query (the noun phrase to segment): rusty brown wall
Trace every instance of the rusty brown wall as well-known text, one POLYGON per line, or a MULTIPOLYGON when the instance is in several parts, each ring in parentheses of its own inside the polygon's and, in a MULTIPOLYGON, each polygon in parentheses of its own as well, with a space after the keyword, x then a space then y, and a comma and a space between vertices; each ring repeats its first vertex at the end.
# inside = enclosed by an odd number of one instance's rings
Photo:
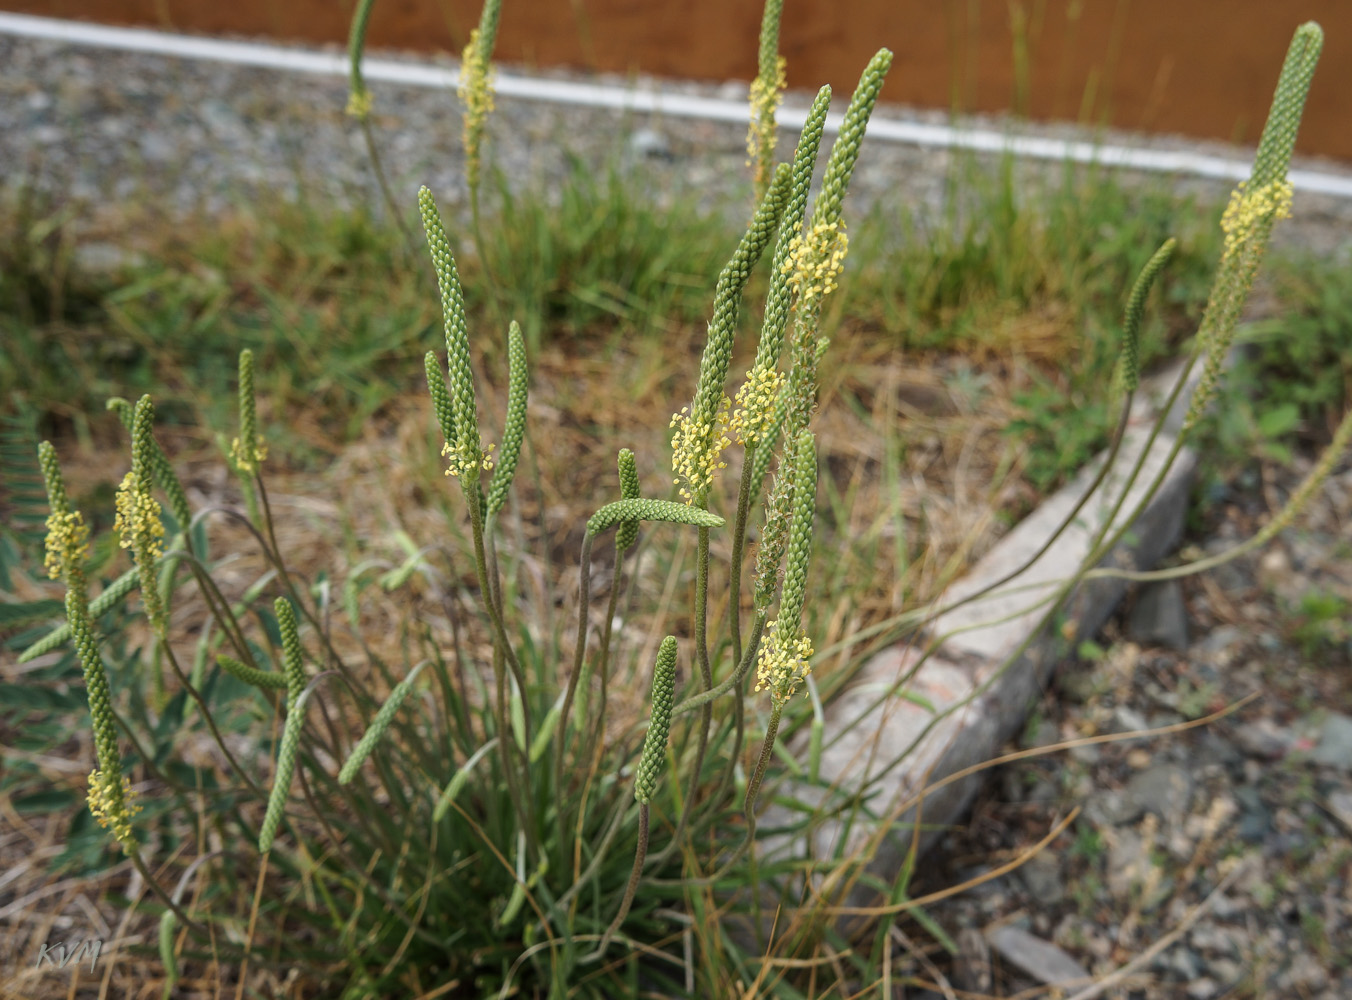
MULTIPOLYGON (((864 63, 879 46, 891 47, 897 56, 883 99, 925 107, 985 111, 1021 109, 1034 118, 1081 119, 1123 127, 1253 143, 1257 138, 1291 32, 1305 19, 1320 21, 1327 37, 1298 150, 1352 161, 1352 0, 786 0, 781 47, 788 59, 789 86, 808 89, 827 82, 847 94, 864 63)), ((507 62, 722 80, 753 76, 761 0, 505 0, 496 58, 507 62)), ((0 8, 119 24, 153 25, 194 32, 269 36, 287 41, 342 42, 346 35, 352 0, 0 0, 0 8)), ((480 0, 377 0, 368 42, 375 47, 458 51, 477 19, 480 0)))

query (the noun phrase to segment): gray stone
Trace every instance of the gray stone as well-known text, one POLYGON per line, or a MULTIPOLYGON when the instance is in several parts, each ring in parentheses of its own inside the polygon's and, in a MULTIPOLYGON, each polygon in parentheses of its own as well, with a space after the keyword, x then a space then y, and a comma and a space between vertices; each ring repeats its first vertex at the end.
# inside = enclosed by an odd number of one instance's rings
POLYGON ((1330 713, 1321 727, 1319 741, 1309 756, 1316 763, 1334 767, 1344 771, 1352 771, 1352 718, 1338 713, 1330 713))
POLYGON ((1150 724, 1143 714, 1129 706, 1123 705, 1114 709, 1111 722, 1114 732, 1118 733, 1133 732, 1148 729, 1150 724))
POLYGON ((1335 791, 1330 794, 1328 800, 1329 808, 1348 830, 1352 832, 1352 792, 1342 791, 1335 791))
POLYGON ((1234 738, 1236 744, 1248 755, 1263 760, 1275 760, 1285 755, 1295 738, 1293 733, 1288 729, 1278 726, 1266 718, 1260 718, 1236 727, 1234 738))
POLYGON ((1156 960, 1156 966, 1173 973, 1178 979, 1184 982, 1190 982, 1196 979, 1201 973, 1203 964, 1199 956, 1190 949, 1183 946, 1176 946, 1169 949, 1156 960))
POLYGON ((996 928, 986 935, 991 947, 1007 960, 1038 981, 1049 985, 1069 983, 1090 978, 1088 971, 1073 958, 1057 946, 1011 926, 996 928))
POLYGON ((1107 884, 1113 895, 1121 899, 1128 899, 1134 887, 1143 880, 1150 862, 1149 855, 1141 836, 1130 828, 1113 830, 1109 847, 1107 865, 1107 884))
POLYGON ((1220 995, 1220 986, 1211 978, 1204 976, 1188 983, 1186 990, 1187 996, 1192 1000, 1209 1000, 1220 995))
POLYGON ((1272 817, 1258 790, 1251 786, 1244 785, 1233 788, 1233 795, 1241 810, 1240 818, 1237 831, 1240 838, 1248 843, 1261 843, 1272 829, 1272 817))
POLYGON ((1215 657, 1227 654, 1244 638, 1244 631, 1236 625, 1223 625, 1211 631, 1206 637, 1196 644, 1196 651, 1207 657, 1215 657))
POLYGON ((1127 784, 1124 795, 1126 812, 1123 822, 1134 820, 1147 812, 1153 813, 1166 823, 1174 824, 1182 820, 1190 807, 1192 796, 1192 779, 1186 770, 1177 764, 1156 764, 1133 776, 1127 784))
POLYGON ((1136 603, 1128 617, 1126 632, 1128 638, 1143 645, 1162 646, 1178 650, 1187 649, 1189 644, 1189 628, 1180 583, 1174 579, 1144 586, 1138 594, 1136 603))
POLYGON ((1043 851, 1030 859, 1018 869, 1018 875, 1038 907, 1055 905, 1061 902, 1066 894, 1060 860, 1049 851, 1043 851))

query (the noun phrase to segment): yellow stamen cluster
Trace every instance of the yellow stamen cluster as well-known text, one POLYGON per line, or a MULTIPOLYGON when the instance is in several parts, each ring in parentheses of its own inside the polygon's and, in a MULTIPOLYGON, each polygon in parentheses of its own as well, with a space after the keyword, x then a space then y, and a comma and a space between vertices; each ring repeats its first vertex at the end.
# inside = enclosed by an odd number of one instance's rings
POLYGON ((50 578, 55 579, 61 578, 67 566, 80 566, 88 552, 89 530, 78 511, 70 511, 63 513, 52 513, 46 520, 47 533, 45 545, 45 567, 50 578))
POLYGON ((834 221, 816 224, 806 237, 795 236, 782 269, 789 277, 790 285, 797 294, 796 308, 817 304, 838 287, 838 281, 848 249, 848 239, 842 222, 834 221))
POLYGON ((488 116, 494 109, 494 95, 489 53, 480 43, 480 28, 472 31, 468 44, 463 51, 461 76, 457 93, 464 110, 464 142, 471 185, 477 187, 479 172, 481 135, 488 116))
POLYGON ((129 779, 125 776, 121 777, 120 787, 101 771, 96 769, 89 775, 87 800, 90 811, 102 827, 111 829, 116 839, 125 847, 130 848, 136 846, 130 823, 131 817, 140 812, 142 807, 131 804, 134 796, 129 779))
POLYGON ((775 115, 781 103, 786 81, 786 58, 781 55, 777 59, 774 79, 769 79, 764 76, 757 76, 750 86, 750 124, 747 138, 748 164, 760 159, 762 147, 773 153, 776 138, 775 115))
POLYGON ((811 673, 810 659, 815 653, 809 638, 799 629, 795 638, 784 641, 779 636, 778 620, 769 623, 768 633, 758 653, 756 692, 768 687, 773 703, 782 706, 792 697, 800 683, 811 673))
POLYGON ((232 439, 230 450, 231 459, 242 473, 249 475, 256 473, 268 454, 268 449, 264 438, 261 434, 256 436, 252 448, 246 448, 238 437, 232 439))
POLYGON ((352 90, 345 109, 345 113, 360 120, 365 120, 369 115, 373 106, 373 98, 370 92, 364 89, 360 90, 352 90))
MULTIPOLYGON (((441 454, 449 459, 449 466, 444 474, 454 477, 458 477, 463 474, 465 470, 474 466, 475 458, 471 450, 458 443, 455 447, 448 443, 443 445, 441 454)), ((479 457, 481 463, 479 467, 484 471, 489 471, 494 467, 490 454, 494 450, 495 444, 489 444, 486 449, 481 447, 479 457)))
POLYGON ((786 380, 782 374, 770 367, 758 367, 747 373, 747 380, 738 391, 730 428, 740 443, 750 446, 759 442, 773 411, 773 406, 786 380))
POLYGON ((134 472, 128 472, 118 489, 115 500, 116 508, 115 529, 119 534, 121 547, 135 550, 142 544, 146 545, 150 558, 157 559, 163 555, 163 543, 164 531, 159 504, 150 493, 138 489, 134 472))
POLYGON ((1232 193, 1230 200, 1222 217, 1221 224, 1225 237, 1223 260, 1231 259, 1252 236, 1257 228, 1264 222, 1270 223, 1290 217, 1293 194, 1293 185, 1287 180, 1276 180, 1249 191, 1246 182, 1241 182, 1232 193))
POLYGON ((680 413, 674 414, 669 426, 677 429, 673 444, 673 470, 678 476, 673 482, 681 486, 679 493, 687 504, 692 504, 696 495, 704 492, 711 486, 715 472, 727 467, 720 459, 721 452, 731 444, 727 432, 731 400, 724 394, 711 426, 707 421, 692 418, 689 407, 683 407, 680 413))

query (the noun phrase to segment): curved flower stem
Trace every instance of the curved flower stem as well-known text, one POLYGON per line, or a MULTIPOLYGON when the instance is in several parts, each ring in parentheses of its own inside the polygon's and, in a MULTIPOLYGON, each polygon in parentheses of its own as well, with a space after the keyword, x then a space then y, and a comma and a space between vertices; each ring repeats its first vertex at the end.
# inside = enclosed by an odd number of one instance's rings
POLYGON ((624 896, 618 912, 604 933, 596 949, 581 958, 580 962, 587 963, 599 959, 605 952, 613 935, 622 924, 628 913, 634 899, 646 857, 649 837, 649 808, 646 803, 639 806, 639 830, 634 862, 624 896))

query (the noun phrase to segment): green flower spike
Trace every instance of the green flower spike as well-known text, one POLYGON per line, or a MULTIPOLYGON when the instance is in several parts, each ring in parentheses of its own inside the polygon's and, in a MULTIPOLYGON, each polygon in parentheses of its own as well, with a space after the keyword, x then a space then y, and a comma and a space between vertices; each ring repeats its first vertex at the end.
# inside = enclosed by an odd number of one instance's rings
POLYGON ((799 627, 806 590, 807 568, 810 559, 816 496, 816 464, 815 443, 810 431, 802 431, 797 439, 794 460, 793 512, 788 544, 785 575, 778 618, 770 624, 769 633, 758 655, 756 691, 769 687, 774 704, 781 706, 787 702, 810 671, 810 659, 814 651, 810 641, 799 627))
POLYGON ((47 522, 46 565, 50 576, 62 579, 66 586, 65 604, 68 624, 83 671, 94 735, 97 769, 90 775, 88 801, 91 812, 103 827, 110 828, 125 852, 130 853, 137 848, 130 821, 137 809, 131 805, 131 787, 122 772, 109 685, 90 614, 84 563, 87 554, 88 530, 78 511, 72 510, 53 446, 44 440, 39 446, 39 464, 43 474, 51 511, 47 522))
POLYGON ((593 536, 613 526, 645 520, 687 524, 692 526, 709 528, 722 527, 725 522, 723 518, 698 508, 675 502, 646 499, 625 499, 606 505, 598 510, 587 522, 587 533, 593 536))
MULTIPOLYGON (((640 481, 637 473, 635 456, 631 449, 620 449, 617 460, 622 498, 628 500, 638 499, 640 495, 640 481)), ((626 550, 636 543, 638 535, 638 521, 621 522, 616 534, 616 545, 618 550, 626 550)))
POLYGON ((673 703, 677 658, 677 639, 669 635, 662 642, 657 656, 652 685, 652 704, 650 722, 636 774, 635 785, 635 799, 642 804, 648 804, 656 791, 657 783, 666 762, 666 751, 673 703))
POLYGON ((231 457, 239 471, 246 476, 256 473, 267 456, 267 445, 257 429, 253 355, 251 349, 243 349, 240 354, 238 363, 240 436, 233 440, 231 446, 231 457))
POLYGON ((755 167, 754 181, 757 200, 762 200, 771 180, 771 169, 777 137, 776 112, 781 102, 786 82, 786 60, 778 53, 779 37, 783 0, 767 0, 764 8, 759 40, 758 74, 750 88, 750 105, 751 117, 747 140, 749 163, 755 167))
POLYGON ((444 453, 454 452, 456 437, 454 417, 451 400, 447 390, 445 376, 441 369, 434 352, 430 351, 425 354, 425 371, 435 414, 442 432, 445 443, 444 453))
MULTIPOLYGON (((773 601, 779 582, 780 567, 788 537, 792 514, 794 490, 794 467, 790 464, 782 463, 775 476, 765 508, 765 519, 757 552, 754 599, 758 611, 766 611, 773 601)), ((760 449, 757 454, 768 453, 769 449, 760 449)))
POLYGON ((1147 296, 1156 278, 1170 258, 1177 244, 1176 239, 1170 238, 1153 254, 1138 276, 1130 294, 1124 316, 1122 345, 1118 369, 1120 382, 1126 392, 1134 392, 1139 386, 1139 331, 1147 296))
POLYGON ((270 850, 284 811, 294 773, 299 742, 304 723, 304 711, 309 694, 309 690, 302 690, 293 700, 286 717, 279 753, 276 772, 258 842, 260 852, 265 853, 270 850))
POLYGON ((388 729, 394 717, 411 691, 418 674, 426 664, 425 660, 416 666, 403 681, 396 685, 385 702, 341 769, 338 778, 339 783, 345 785, 350 783, 359 769, 388 729))
POLYGON ((1275 222, 1290 215, 1292 190, 1286 176, 1310 85, 1323 43, 1322 29, 1311 21, 1296 30, 1283 66, 1249 180, 1237 186, 1222 218, 1225 246, 1199 330, 1198 346, 1206 352, 1204 370, 1184 421, 1185 434, 1200 419, 1220 383, 1223 366, 1241 314, 1255 280, 1275 222))
POLYGON ((866 66, 845 113, 840 130, 832 148, 823 176, 822 187, 813 206, 813 229, 839 221, 844 197, 848 189, 865 131, 893 58, 892 52, 885 48, 879 50, 866 66))
POLYGON ((726 466, 718 457, 731 442, 726 433, 728 414, 731 404, 723 391, 729 368, 742 291, 753 267, 762 254, 779 220, 790 179, 790 167, 782 163, 776 171, 773 183, 733 256, 722 271, 716 288, 714 310, 702 359, 693 404, 672 417, 671 426, 677 430, 673 444, 673 467, 682 496, 689 504, 702 503, 717 470, 726 466))
POLYGON ((485 455, 480 440, 468 341, 468 331, 462 292, 455 263, 439 212, 430 191, 423 186, 419 192, 419 205, 441 297, 448 357, 451 408, 454 416, 455 441, 448 441, 443 453, 450 459, 448 474, 461 477, 467 489, 478 481, 480 470, 491 468, 491 463, 485 455))
MULTIPOLYGON (((792 291, 789 278, 792 267, 787 267, 795 246, 794 239, 802 225, 831 95, 830 87, 822 87, 809 110, 792 162, 790 187, 781 220, 772 267, 763 323, 755 361, 738 393, 729 429, 747 447, 772 439, 778 427, 773 415, 776 401, 785 384, 785 378, 777 369, 789 317, 792 291)), ((768 466, 770 451, 766 448, 757 450, 752 481, 759 487, 768 466)))
POLYGON ((223 670, 248 684, 268 690, 282 690, 287 688, 287 680, 285 675, 281 673, 258 670, 224 654, 218 654, 217 661, 223 670))
POLYGON ((121 547, 132 550, 138 571, 142 596, 152 629, 161 640, 166 634, 166 616, 156 577, 156 562, 163 554, 164 529, 159 505, 152 495, 153 473, 152 451, 155 447, 151 432, 153 421, 153 403, 150 396, 145 395, 137 403, 134 413, 132 435, 132 466, 117 491, 115 529, 119 535, 121 547))
POLYGON ((511 321, 509 328, 508 344, 509 364, 509 390, 500 461, 493 477, 487 500, 488 515, 497 514, 505 504, 517 465, 525 431, 528 390, 528 375, 525 343, 517 321, 511 321))
POLYGON ((373 102, 361 71, 361 62, 370 15, 374 0, 359 0, 354 9, 349 34, 349 96, 346 108, 346 113, 363 121, 369 116, 373 102))
POLYGON ((463 139, 467 162, 466 171, 469 187, 476 192, 480 184, 482 138, 487 118, 494 108, 494 93, 490 62, 499 20, 501 0, 485 0, 478 27, 472 31, 470 39, 462 54, 462 65, 458 96, 464 108, 463 139))
MULTIPOLYGON (((181 483, 160 446, 151 438, 149 456, 156 484, 163 490, 169 502, 170 509, 181 530, 186 531, 191 521, 191 510, 181 483)), ((134 430, 134 409, 128 401, 119 397, 114 397, 107 400, 106 409, 113 410, 129 433, 134 430)))
POLYGON ((282 640, 283 650, 283 674, 288 695, 288 703, 294 705, 306 683, 303 667, 303 656, 294 609, 286 597, 278 597, 273 604, 282 640))

